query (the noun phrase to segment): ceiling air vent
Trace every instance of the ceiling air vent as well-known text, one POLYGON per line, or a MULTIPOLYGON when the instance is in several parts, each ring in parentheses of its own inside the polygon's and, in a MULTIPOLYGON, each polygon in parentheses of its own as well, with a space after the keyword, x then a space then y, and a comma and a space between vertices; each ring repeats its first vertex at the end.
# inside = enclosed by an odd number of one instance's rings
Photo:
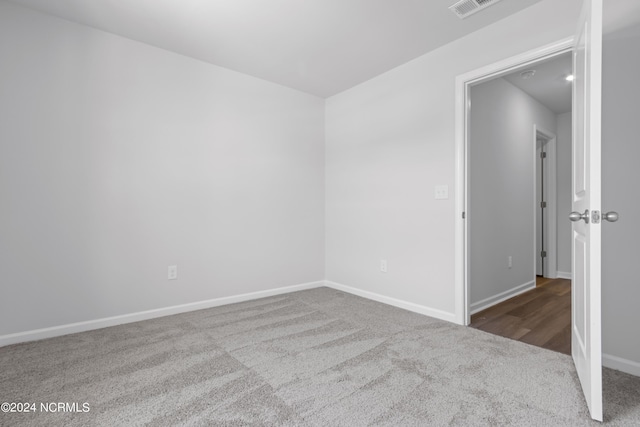
POLYGON ((461 0, 448 8, 461 19, 463 19, 492 5, 500 1, 501 0, 461 0))

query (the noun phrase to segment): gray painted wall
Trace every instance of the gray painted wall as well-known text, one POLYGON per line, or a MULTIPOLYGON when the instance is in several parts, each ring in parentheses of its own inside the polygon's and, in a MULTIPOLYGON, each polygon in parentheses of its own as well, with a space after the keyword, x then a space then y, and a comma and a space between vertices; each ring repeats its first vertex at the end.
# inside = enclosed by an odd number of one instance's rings
POLYGON ((0 310, 0 335, 60 325, 322 280, 324 275, 324 100, 143 44, 0 2, 0 257, 1 285, 0 310), (178 264, 178 280, 167 281, 167 266, 178 264))
POLYGON ((556 150, 557 160, 557 212, 557 269, 560 274, 566 276, 571 274, 571 223, 568 219, 571 209, 571 160, 572 144, 571 111, 557 116, 556 150))
POLYGON ((640 299, 640 281, 638 277, 638 262, 640 251, 637 244, 640 240, 640 224, 637 215, 640 210, 640 199, 638 195, 640 147, 639 141, 640 125, 638 102, 640 98, 640 85, 637 80, 640 73, 640 24, 608 34, 604 39, 603 74, 602 182, 602 206, 605 211, 614 210, 620 212, 620 220, 616 223, 602 223, 603 348, 605 353, 633 361, 638 364, 636 369, 640 374, 640 335, 637 330, 640 323, 640 311, 637 306, 640 299))
POLYGON ((468 219, 469 247, 469 282, 471 307, 477 304, 526 285, 533 286, 535 282, 534 227, 534 172, 535 156, 534 125, 552 131, 556 130, 556 114, 529 95, 502 78, 498 78, 473 87, 470 92, 471 108, 469 123, 469 215, 468 219), (508 256, 512 256, 512 268, 508 267, 508 256))

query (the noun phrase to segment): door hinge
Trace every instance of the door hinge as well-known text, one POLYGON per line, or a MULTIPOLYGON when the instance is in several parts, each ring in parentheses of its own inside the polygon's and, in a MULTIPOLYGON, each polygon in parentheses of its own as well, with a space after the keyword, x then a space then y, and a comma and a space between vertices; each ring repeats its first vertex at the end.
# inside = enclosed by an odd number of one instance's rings
POLYGON ((543 159, 547 157, 547 153, 545 152, 541 152, 540 155, 541 158, 543 159))
POLYGON ((466 217, 466 213, 464 212, 462 212, 462 219, 465 219, 466 217))
POLYGON ((541 250, 541 256, 542 258, 546 258, 547 256, 547 252, 543 250, 542 252, 541 250))
POLYGON ((540 202, 540 206, 541 208, 545 208, 547 207, 547 203, 545 201, 541 201, 543 202, 540 202))

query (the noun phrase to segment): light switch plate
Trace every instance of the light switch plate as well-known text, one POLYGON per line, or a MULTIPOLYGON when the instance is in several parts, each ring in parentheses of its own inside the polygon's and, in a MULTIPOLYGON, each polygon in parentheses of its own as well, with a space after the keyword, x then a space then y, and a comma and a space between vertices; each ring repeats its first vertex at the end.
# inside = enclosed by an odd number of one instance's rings
POLYGON ((436 186, 435 187, 435 199, 447 199, 449 198, 448 191, 448 185, 438 185, 436 186))

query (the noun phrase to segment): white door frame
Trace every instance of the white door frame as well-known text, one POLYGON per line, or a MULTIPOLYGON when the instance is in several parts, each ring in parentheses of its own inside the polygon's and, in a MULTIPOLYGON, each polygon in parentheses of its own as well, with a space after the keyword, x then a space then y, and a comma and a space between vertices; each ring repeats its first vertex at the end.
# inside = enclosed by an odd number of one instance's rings
POLYGON ((571 37, 515 56, 458 76, 455 83, 456 113, 455 123, 456 129, 455 156, 456 160, 455 209, 457 219, 455 223, 455 322, 467 326, 470 322, 468 268, 468 230, 466 226, 468 215, 468 199, 467 188, 469 188, 467 168, 468 168, 468 124, 470 101, 469 97, 470 87, 481 82, 508 74, 518 68, 546 59, 573 51, 573 37, 571 37))
MULTIPOLYGON (((557 138, 555 133, 538 125, 534 125, 533 129, 534 161, 534 215, 535 227, 537 227, 537 219, 540 214, 540 208, 537 204, 536 195, 536 188, 539 177, 539 171, 536 166, 536 144, 540 134, 547 141, 545 145, 546 153, 546 165, 544 169, 544 192, 543 197, 547 204, 545 209, 546 215, 544 219, 544 236, 547 255, 544 265, 543 276, 549 278, 557 278, 557 156, 556 152, 557 148, 557 138)), ((537 271, 536 264, 534 259, 534 271, 537 271)), ((534 254, 536 245, 534 240, 534 254)))

